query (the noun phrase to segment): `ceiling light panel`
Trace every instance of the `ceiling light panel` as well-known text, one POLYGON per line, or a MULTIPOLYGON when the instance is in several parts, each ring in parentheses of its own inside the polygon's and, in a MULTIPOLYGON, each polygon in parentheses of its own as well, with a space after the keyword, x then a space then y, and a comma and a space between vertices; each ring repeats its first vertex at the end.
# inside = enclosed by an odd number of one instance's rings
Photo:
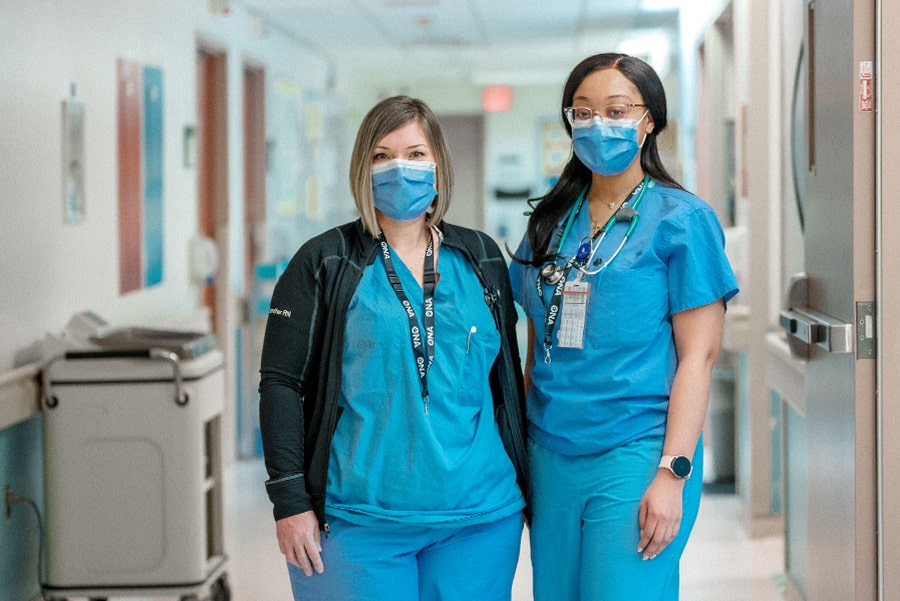
POLYGON ((620 18, 624 16, 633 16, 641 11, 641 6, 644 0, 583 0, 582 4, 584 16, 589 19, 604 18, 620 18))
POLYGON ((483 42, 483 34, 470 9, 468 3, 457 0, 453 2, 443 2, 432 0, 354 0, 369 19, 375 21, 380 31, 396 46, 401 48, 425 44, 461 46, 483 42))
POLYGON ((551 39, 564 40, 577 33, 581 12, 580 4, 574 1, 556 2, 525 0, 492 0, 488 2, 479 2, 470 0, 469 4, 487 35, 489 43, 494 44, 515 43, 532 44, 551 39))
POLYGON ((363 46, 370 48, 391 43, 385 35, 363 12, 359 11, 355 0, 340 0, 340 5, 336 7, 335 0, 304 0, 301 4, 295 0, 245 0, 247 6, 260 12, 267 20, 291 33, 298 39, 332 56, 339 56, 344 49, 363 46))

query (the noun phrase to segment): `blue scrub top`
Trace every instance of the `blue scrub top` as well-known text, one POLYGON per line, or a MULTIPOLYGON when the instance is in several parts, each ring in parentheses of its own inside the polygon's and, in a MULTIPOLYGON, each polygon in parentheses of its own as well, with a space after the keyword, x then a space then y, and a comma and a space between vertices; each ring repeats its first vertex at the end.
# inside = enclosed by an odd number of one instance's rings
MULTIPOLYGON (((543 284, 543 301, 536 291, 538 268, 513 262, 510 271, 515 298, 535 327, 534 358, 527 404, 531 438, 541 445, 564 455, 584 455, 604 452, 643 437, 664 435, 669 397, 677 361, 672 328, 672 315, 722 299, 729 301, 738 291, 736 280, 724 252, 724 235, 713 209, 695 195, 651 181, 639 206, 640 220, 619 255, 599 274, 583 278, 590 284, 583 349, 560 348, 554 331, 551 364, 544 363, 544 321, 554 287, 543 284)), ((561 251, 567 261, 591 232, 589 210, 582 208, 561 251)), ((621 221, 606 237, 595 256, 608 259, 621 241, 629 223, 621 221)), ((524 258, 532 255, 526 236, 515 254, 524 258)))
MULTIPOLYGON (((345 333, 340 414, 330 453, 326 504, 328 513, 363 526, 381 521, 436 524, 466 520, 468 524, 491 522, 519 511, 525 506, 512 463, 504 449, 494 418, 489 373, 499 351, 500 338, 480 283, 470 264, 459 251, 442 245, 438 260, 439 279, 435 291, 435 355, 428 377, 430 400, 426 416, 411 343, 408 317, 389 282, 381 254, 366 270, 350 304, 345 333)), ((422 327, 423 291, 408 268, 394 255, 394 266, 422 327)))

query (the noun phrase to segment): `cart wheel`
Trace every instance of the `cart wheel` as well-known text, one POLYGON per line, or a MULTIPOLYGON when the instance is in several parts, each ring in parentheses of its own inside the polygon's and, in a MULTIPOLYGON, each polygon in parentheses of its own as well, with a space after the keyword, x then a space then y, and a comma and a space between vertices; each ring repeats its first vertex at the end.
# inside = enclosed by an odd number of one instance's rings
POLYGON ((211 601, 231 601, 231 592, 229 584, 228 585, 227 575, 223 573, 213 584, 211 587, 211 601))

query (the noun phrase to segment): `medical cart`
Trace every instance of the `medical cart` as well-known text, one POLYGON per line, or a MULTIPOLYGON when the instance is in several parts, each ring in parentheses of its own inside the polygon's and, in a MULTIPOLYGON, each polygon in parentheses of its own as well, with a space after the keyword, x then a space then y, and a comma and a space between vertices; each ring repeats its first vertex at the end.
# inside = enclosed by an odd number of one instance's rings
POLYGON ((222 466, 221 445, 225 391, 223 359, 212 335, 125 327, 93 337, 85 348, 71 349, 48 361, 43 372, 42 408, 44 427, 45 493, 45 552, 44 597, 56 601, 80 596, 94 601, 115 597, 175 597, 183 601, 230 601, 223 537, 222 466))

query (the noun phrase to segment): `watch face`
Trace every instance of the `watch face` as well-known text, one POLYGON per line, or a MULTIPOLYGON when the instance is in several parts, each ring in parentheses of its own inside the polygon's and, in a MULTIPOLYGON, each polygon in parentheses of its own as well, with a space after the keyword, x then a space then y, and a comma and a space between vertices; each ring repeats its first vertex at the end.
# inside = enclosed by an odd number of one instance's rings
POLYGON ((691 472, 691 462, 686 456, 677 456, 672 461, 671 468, 675 475, 681 478, 685 478, 689 476, 691 472))

